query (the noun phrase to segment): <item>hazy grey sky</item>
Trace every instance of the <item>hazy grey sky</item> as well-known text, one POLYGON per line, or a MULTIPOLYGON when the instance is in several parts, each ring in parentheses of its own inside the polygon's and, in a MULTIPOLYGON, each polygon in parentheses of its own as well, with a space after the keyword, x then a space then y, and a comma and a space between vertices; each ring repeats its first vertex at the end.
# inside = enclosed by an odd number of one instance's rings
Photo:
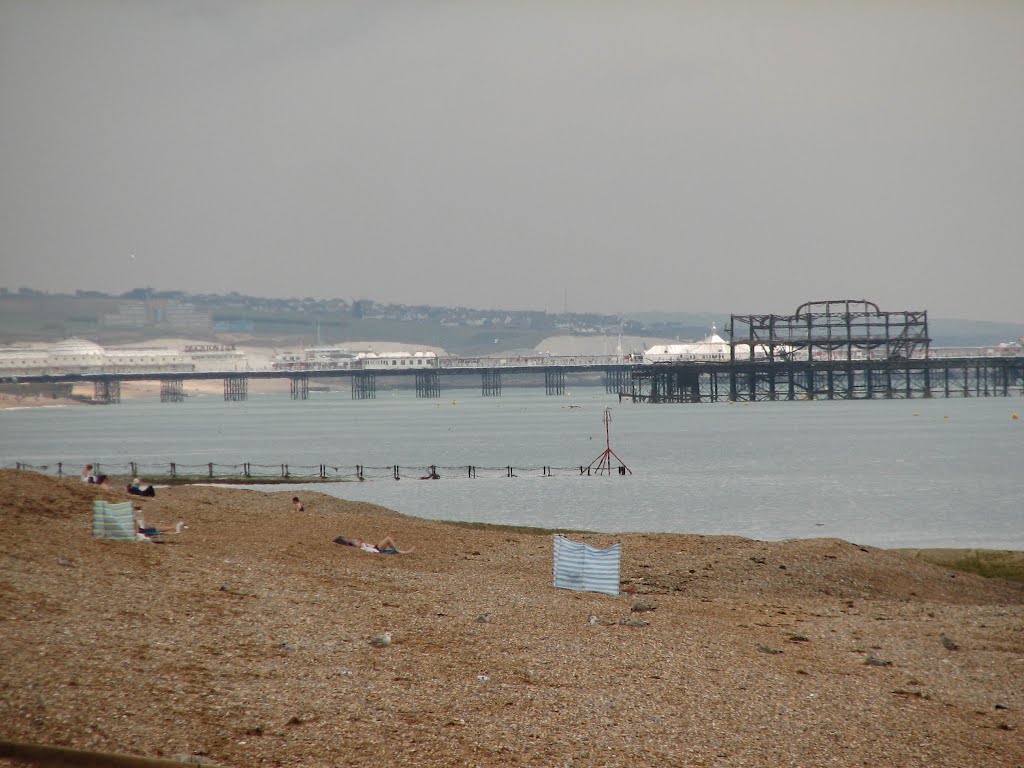
POLYGON ((1020 0, 672 1, 408 2, 321 0, 0 0, 0 285, 54 290, 154 288, 528 309, 617 312, 634 310, 788 312, 807 299, 868 298, 888 309, 926 309, 935 316, 1024 322, 1024 6, 1020 0))

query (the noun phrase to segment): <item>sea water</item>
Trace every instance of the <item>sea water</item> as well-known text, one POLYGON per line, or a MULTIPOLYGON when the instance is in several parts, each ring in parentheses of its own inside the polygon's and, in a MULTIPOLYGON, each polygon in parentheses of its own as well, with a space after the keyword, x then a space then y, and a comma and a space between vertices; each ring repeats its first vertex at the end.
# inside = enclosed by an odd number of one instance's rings
POLYGON ((258 467, 311 467, 325 464, 353 477, 357 465, 369 467, 366 481, 269 486, 269 490, 314 491, 374 503, 424 518, 614 532, 653 531, 735 535, 766 540, 830 536, 881 547, 979 547, 1024 550, 1024 495, 1020 481, 1024 444, 1024 402, 1019 398, 783 402, 650 405, 625 403, 597 388, 580 388, 565 396, 547 396, 537 389, 505 389, 500 397, 482 397, 478 390, 444 390, 440 399, 419 399, 411 391, 379 392, 376 400, 352 400, 347 392, 311 392, 308 401, 292 401, 287 394, 253 395, 246 402, 224 402, 220 396, 197 396, 178 404, 139 399, 108 406, 0 410, 0 463, 7 467, 19 462, 54 470, 58 462, 75 475, 85 463, 99 463, 106 471, 127 474, 130 460, 156 484, 173 461, 182 468, 250 463, 258 467), (632 474, 582 475, 578 472, 606 450, 605 408, 610 416, 610 445, 632 474), (440 480, 418 480, 432 464, 439 467, 440 480), (401 481, 392 478, 393 465, 399 465, 401 481), (483 468, 469 478, 468 465, 483 468))

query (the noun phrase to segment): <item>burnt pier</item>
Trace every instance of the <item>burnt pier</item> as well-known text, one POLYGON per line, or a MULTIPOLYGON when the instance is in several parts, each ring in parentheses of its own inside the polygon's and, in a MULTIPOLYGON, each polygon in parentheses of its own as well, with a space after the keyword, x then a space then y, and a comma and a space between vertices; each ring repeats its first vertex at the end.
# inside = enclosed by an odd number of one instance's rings
POLYGON ((1020 389, 1024 380, 1024 357, 932 358, 926 311, 886 312, 870 301, 845 299, 802 304, 793 315, 731 315, 729 329, 729 361, 685 361, 632 367, 630 389, 620 391, 620 397, 650 403, 840 399, 891 399, 1007 396, 1020 389))

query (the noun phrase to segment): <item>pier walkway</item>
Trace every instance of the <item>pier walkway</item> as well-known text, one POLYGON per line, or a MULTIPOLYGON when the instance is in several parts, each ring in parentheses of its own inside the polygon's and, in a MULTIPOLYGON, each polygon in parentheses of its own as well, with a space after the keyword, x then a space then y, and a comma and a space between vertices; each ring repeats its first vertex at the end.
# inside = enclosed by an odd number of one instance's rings
POLYGON ((70 373, 50 372, 4 378, 5 383, 93 383, 95 403, 119 403, 122 381, 160 381, 162 402, 179 402, 185 400, 184 382, 223 380, 225 401, 247 400, 249 380, 289 380, 291 399, 308 400, 311 380, 349 379, 352 399, 375 399, 378 378, 405 378, 415 389, 417 397, 440 398, 443 383, 455 376, 479 376, 481 396, 501 396, 503 385, 515 381, 518 386, 543 386, 547 395, 565 395, 567 377, 598 374, 607 392, 635 402, 652 403, 825 399, 872 399, 998 396, 1021 395, 1024 384, 1024 357, 984 357, 790 361, 774 360, 694 361, 646 364, 628 356, 607 356, 438 358, 436 366, 420 368, 399 366, 371 369, 351 367, 281 368, 244 371, 139 371, 109 370, 70 373))

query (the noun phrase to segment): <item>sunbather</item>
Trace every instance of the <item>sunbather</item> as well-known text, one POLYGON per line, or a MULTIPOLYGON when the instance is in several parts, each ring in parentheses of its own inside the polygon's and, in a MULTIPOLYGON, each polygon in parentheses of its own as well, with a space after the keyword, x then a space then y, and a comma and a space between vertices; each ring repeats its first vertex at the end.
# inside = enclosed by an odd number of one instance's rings
POLYGON ((379 542, 374 544, 356 539, 346 539, 343 535, 334 539, 335 542, 343 545, 357 547, 363 551, 372 553, 393 554, 406 554, 414 551, 416 547, 412 547, 406 550, 399 549, 397 544, 391 536, 386 536, 379 542))
POLYGON ((146 526, 144 519, 137 513, 141 510, 136 509, 136 515, 135 517, 137 529, 137 533, 141 536, 146 538, 170 534, 180 534, 187 526, 183 520, 177 522, 174 528, 168 529, 161 529, 154 527, 146 526))

